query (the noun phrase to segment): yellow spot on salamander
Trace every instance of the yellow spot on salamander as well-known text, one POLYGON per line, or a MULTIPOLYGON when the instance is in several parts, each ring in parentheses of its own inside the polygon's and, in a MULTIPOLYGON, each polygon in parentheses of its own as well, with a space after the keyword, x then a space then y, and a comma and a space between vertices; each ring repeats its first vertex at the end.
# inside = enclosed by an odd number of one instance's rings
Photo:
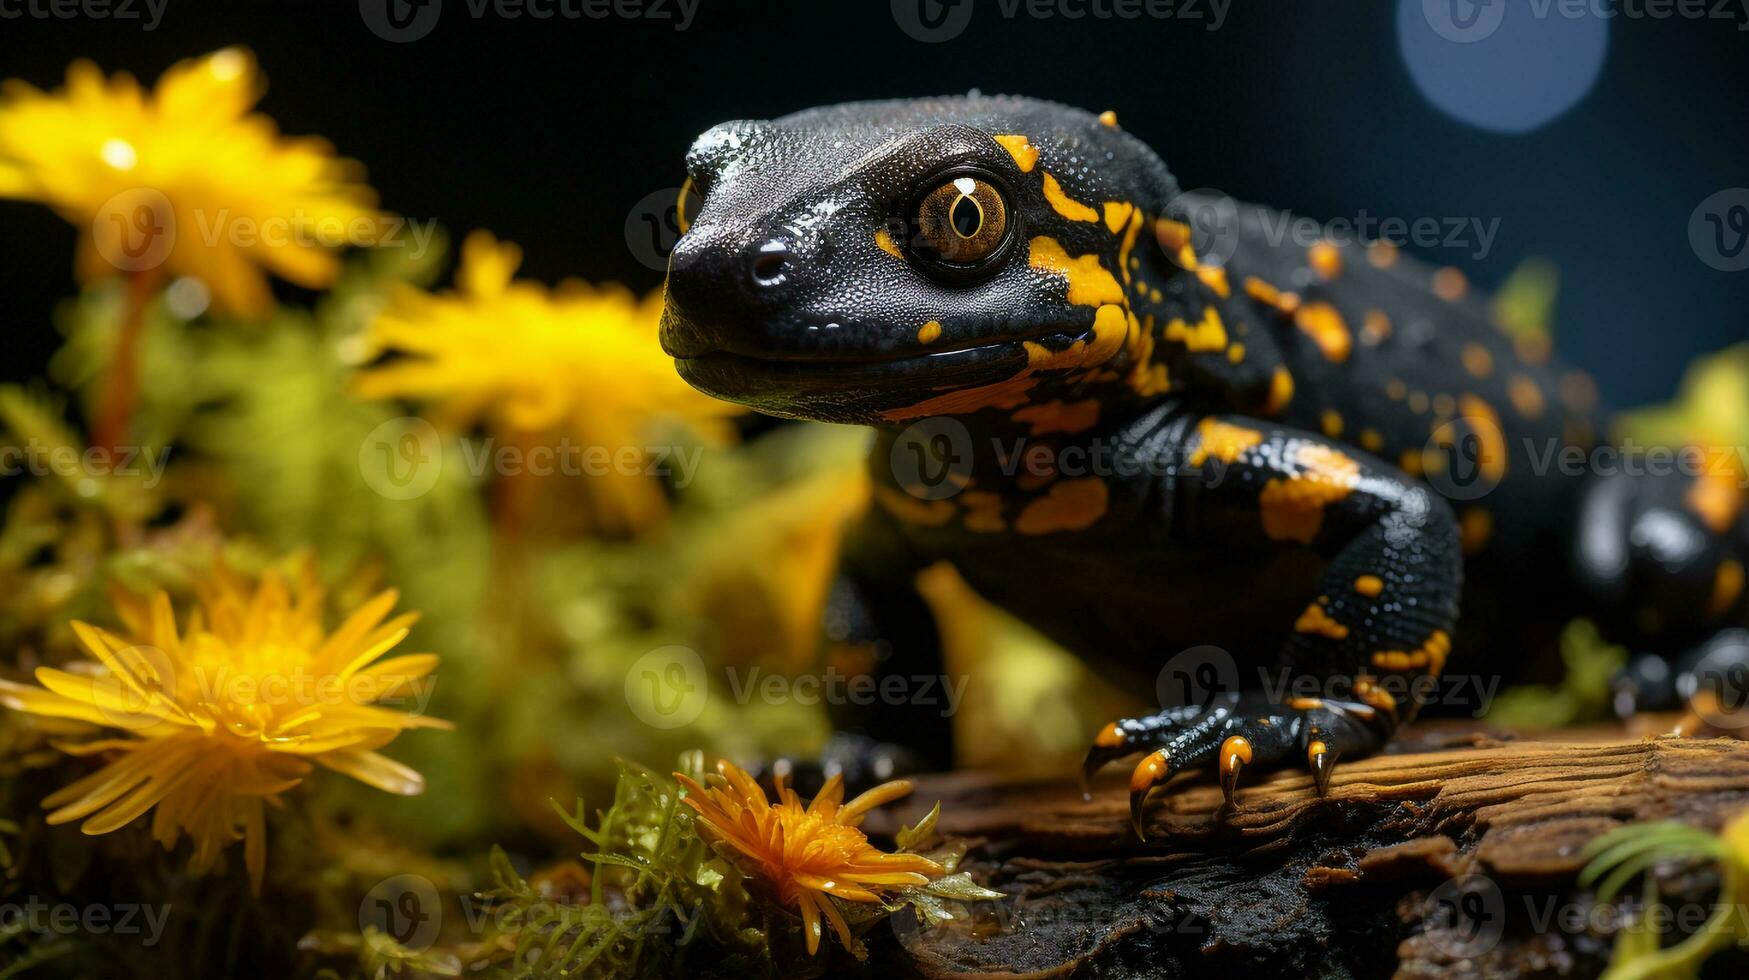
POLYGON ((1294 628, 1298 633, 1319 635, 1336 640, 1344 639, 1349 635, 1350 629, 1330 617, 1323 606, 1317 603, 1313 603, 1307 607, 1294 624, 1294 628))
POLYGON ((1053 483, 1046 495, 1032 500, 1022 510, 1015 523, 1015 529, 1022 534, 1033 535, 1086 529, 1106 513, 1109 502, 1109 490, 1105 482, 1095 476, 1053 483))
POLYGON ((1441 393, 1434 396, 1432 403, 1435 414, 1441 418, 1448 418, 1455 413, 1455 399, 1449 394, 1441 393))
POLYGON ((1013 134, 994 135, 995 140, 1007 150, 1014 159, 1019 169, 1024 173, 1030 173, 1036 164, 1039 156, 1038 151, 1029 141, 1025 135, 1013 134))
POLYGON ((1330 242, 1320 242, 1308 249, 1308 262, 1312 269, 1324 280, 1334 280, 1340 276, 1342 269, 1342 260, 1340 251, 1330 242))
POLYGON ((1262 410, 1265 415, 1278 415, 1291 401, 1295 392, 1294 378, 1287 368, 1278 366, 1272 375, 1270 389, 1262 410))
POLYGON ((1362 575, 1355 580, 1354 588, 1357 593, 1369 597, 1376 597, 1382 593, 1384 584, 1380 577, 1372 575, 1362 575))
POLYGON ((1310 545, 1321 528, 1326 506, 1347 498, 1358 484, 1359 464, 1352 458, 1332 448, 1309 442, 1300 447, 1294 460, 1300 472, 1291 477, 1270 479, 1259 496, 1264 533, 1273 540, 1293 540, 1310 545))
POLYGON ((1155 221, 1155 232, 1157 240, 1166 254, 1170 256, 1176 256, 1183 250, 1192 246, 1192 231, 1188 224, 1170 219, 1162 218, 1155 221))
POLYGON ((1461 353, 1461 360, 1466 370, 1473 376, 1477 378, 1485 378, 1490 376, 1494 369, 1494 361, 1491 353, 1488 349, 1477 343, 1471 343, 1464 346, 1461 353))
POLYGON ((1384 241, 1377 241, 1368 246, 1367 255, 1369 263, 1378 268, 1388 268, 1394 265, 1399 257, 1399 250, 1394 244, 1384 241))
POLYGON ((942 333, 942 325, 937 321, 928 321, 918 330, 917 339, 921 344, 928 345, 939 339, 942 333))
POLYGON ((1071 258, 1059 242, 1049 236, 1038 236, 1030 240, 1029 264, 1036 270, 1060 274, 1067 278, 1069 287, 1068 300, 1072 304, 1097 306, 1122 303, 1124 298, 1122 288, 1113 274, 1104 267, 1096 253, 1071 258))
POLYGON ((1186 324, 1182 319, 1174 319, 1167 324, 1164 335, 1165 339, 1183 344, 1188 351, 1197 352, 1224 350, 1229 342, 1227 332, 1216 310, 1212 307, 1206 307, 1204 318, 1196 324, 1186 324))
POLYGON ((1117 125, 1117 118, 1114 110, 1105 110, 1099 114, 1098 119, 1102 125, 1115 128, 1117 125))
POLYGON ((1052 433, 1079 433, 1091 428, 1098 422, 1102 404, 1095 398, 1071 403, 1055 400, 1043 404, 1027 406, 1013 413, 1013 420, 1031 425, 1030 434, 1034 437, 1052 433))
POLYGON ((875 244, 884 252, 895 258, 903 260, 904 256, 893 240, 890 233, 884 226, 876 229, 874 235, 875 244))
POLYGON ((1230 345, 1227 352, 1229 361, 1234 364, 1238 364, 1243 361, 1246 353, 1246 348, 1244 344, 1235 342, 1230 345))
MULTIPOLYGON (((1212 265, 1199 265, 1196 270, 1196 274, 1201 282, 1223 300, 1231 297, 1231 289, 1227 274, 1224 267, 1212 265)), ((1155 302, 1159 302, 1161 298, 1159 291, 1155 290, 1150 296, 1155 302)))
POLYGON ((1431 477, 1441 475, 1446 469, 1447 459, 1445 454, 1431 449, 1423 448, 1421 464, 1424 475, 1431 477))
POLYGON ((1354 693, 1362 701, 1373 708, 1394 716, 1397 712, 1397 704, 1395 699, 1372 679, 1367 677, 1357 678, 1353 687, 1354 693))
POLYGON ((1710 617, 1717 618, 1727 613, 1736 602, 1742 591, 1745 579, 1745 569, 1741 562, 1734 559, 1726 559, 1720 563, 1716 571, 1712 589, 1707 608, 1707 613, 1710 617))
POLYGON ((1394 401, 1402 401, 1407 397, 1408 391, 1407 385, 1401 379, 1390 379, 1385 386, 1385 390, 1387 397, 1394 401))
POLYGON ((1225 463, 1231 464, 1245 451, 1260 444, 1263 440, 1263 434, 1257 430, 1223 422, 1211 417, 1200 422, 1197 428, 1197 444, 1189 458, 1190 465, 1194 467, 1200 466, 1211 456, 1225 463))
POLYGON ((1299 295, 1289 292, 1284 292, 1273 285, 1255 277, 1246 277, 1244 284, 1247 295, 1258 302, 1271 307, 1285 315, 1290 315, 1298 308, 1300 300, 1299 295))
POLYGON ((894 487, 876 485, 873 489, 875 499, 882 509, 901 521, 909 524, 933 527, 942 526, 952 519, 956 511, 955 503, 949 499, 925 501, 894 487))
POLYGON ((1514 374, 1508 384, 1508 396, 1518 413, 1526 419, 1535 420, 1541 417, 1545 409, 1545 401, 1541 388, 1535 380, 1524 374, 1514 374))
POLYGON ((1126 382, 1132 389, 1145 397, 1165 393, 1171 387, 1166 366, 1152 361, 1155 349, 1154 318, 1149 314, 1145 324, 1132 332, 1128 341, 1129 355, 1133 365, 1126 382))
POLYGON ((1058 214, 1070 220, 1093 222, 1100 220, 1100 214, 1093 208, 1068 197, 1055 177, 1047 172, 1043 176, 1043 192, 1046 199, 1058 214))
POLYGON ((1383 437, 1376 428, 1366 428, 1360 434, 1359 441, 1362 447, 1368 451, 1376 453, 1383 448, 1383 437))
POLYGON ((1476 463, 1485 478, 1496 483, 1505 475, 1508 467, 1508 455, 1505 437, 1498 414, 1486 400, 1474 394, 1465 394, 1459 398, 1459 408, 1479 442, 1476 463))
POLYGON ((1425 668, 1430 674, 1437 675, 1441 673, 1451 648, 1451 641, 1448 634, 1440 630, 1435 630, 1419 649, 1412 651, 1376 651, 1371 658, 1374 665, 1384 670, 1399 671, 1425 668))
POLYGON ((1432 284, 1433 292, 1443 300, 1454 301, 1462 297, 1468 290, 1468 282, 1461 270, 1450 266, 1439 268, 1434 275, 1432 284))
POLYGON ((1118 724, 1114 722, 1106 725, 1094 739, 1094 744, 1101 747, 1112 748, 1123 744, 1124 738, 1118 724))
POLYGON ((1463 553, 1467 556, 1474 556, 1484 550, 1491 539, 1494 531, 1494 519, 1490 512, 1480 507, 1473 506, 1465 509, 1460 516, 1460 540, 1463 553))
POLYGON ((1294 316, 1295 326, 1316 344, 1325 358, 1335 364, 1347 361, 1352 349, 1352 336, 1341 314, 1330 304, 1322 302, 1312 302, 1299 307, 1294 316))
POLYGON ((1324 434, 1328 437, 1334 439, 1341 436, 1344 426, 1344 421, 1340 413, 1333 409, 1326 409, 1321 414, 1321 423, 1324 434))
POLYGON ((1113 235, 1120 233, 1130 221, 1135 209, 1134 205, 1126 202, 1108 201, 1103 206, 1105 224, 1113 235))

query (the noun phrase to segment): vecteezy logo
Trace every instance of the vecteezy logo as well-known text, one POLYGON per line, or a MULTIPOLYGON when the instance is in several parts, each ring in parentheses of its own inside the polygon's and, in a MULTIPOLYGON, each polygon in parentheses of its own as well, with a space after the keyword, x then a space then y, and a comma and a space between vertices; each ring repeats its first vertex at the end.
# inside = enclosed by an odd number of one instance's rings
POLYGON ((1704 263, 1720 271, 1735 272, 1749 268, 1749 188, 1728 188, 1709 196, 1691 214, 1688 231, 1691 248, 1704 263))
POLYGON ((1239 690, 1238 667, 1233 657, 1220 646, 1202 645, 1184 650, 1170 658, 1156 677, 1156 694, 1161 708, 1196 707, 1206 711, 1220 695, 1239 690))
POLYGON ((1749 725, 1749 630, 1733 629, 1721 633, 1706 643, 1707 650, 1683 681, 1682 692, 1692 713, 1714 729, 1723 732, 1740 730, 1749 725))
POLYGON ((1428 897, 1423 918, 1423 930, 1429 941, 1443 952, 1456 959, 1467 959, 1487 953, 1499 944, 1505 928, 1505 899, 1498 886, 1490 879, 1480 874, 1449 879, 1433 890, 1428 897))
POLYGON ((176 230, 175 213, 168 197, 157 189, 140 187, 125 190, 110 197, 99 208, 92 223, 92 237, 99 254, 113 266, 125 272, 140 272, 156 268, 164 263, 174 246, 176 230))
POLYGON ((1506 470, 1507 453, 1505 437, 1497 422, 1483 415, 1467 415, 1441 424, 1432 434, 1422 453, 1424 476, 1427 482, 1448 499, 1463 501, 1480 499, 1497 487, 1506 470))
POLYGON ((367 27, 378 36, 393 43, 404 43, 418 40, 428 35, 434 28, 441 14, 441 0, 360 0, 360 14, 367 27))
POLYGON ((896 482, 912 496, 925 500, 943 500, 958 493, 967 485, 973 466, 973 447, 971 434, 964 424, 953 418, 944 416, 926 419, 910 425, 897 436, 889 452, 889 463, 896 482))
POLYGON ((637 718, 653 728, 670 729, 692 724, 701 715, 708 699, 708 685, 703 660, 696 651, 684 646, 672 645, 651 650, 639 657, 628 670, 624 682, 624 692, 628 705, 637 718))
POLYGON ((359 906, 358 919, 361 933, 373 928, 407 949, 418 952, 429 949, 437 938, 441 927, 442 913, 438 891, 429 879, 419 875, 403 874, 384 879, 368 892, 359 906))
POLYGON ((1427 23, 1440 38, 1457 43, 1472 43, 1483 40, 1496 32, 1502 23, 1505 15, 1506 0, 1421 0, 1422 12, 1427 23))
POLYGON ((163 649, 145 645, 136 645, 114 652, 113 657, 122 670, 110 670, 97 675, 91 680, 96 706, 110 726, 127 730, 141 730, 159 723, 166 713, 165 702, 174 699, 178 683, 174 665, 163 649))
POLYGON ((969 23, 972 12, 972 0, 891 0, 891 10, 895 22, 904 33, 916 40, 926 43, 936 43, 948 41, 960 35, 969 23))
POLYGON ((1191 239, 1190 244, 1199 261, 1212 265, 1224 265, 1231 260, 1238 248, 1241 222, 1238 205, 1230 196, 1212 188, 1199 188, 1181 193, 1168 204, 1166 212, 1189 227, 1191 239))
POLYGON ((624 229, 625 239, 628 250, 640 263, 657 272, 666 272, 677 242, 683 233, 679 209, 680 188, 665 188, 646 195, 628 212, 624 229))
POLYGON ((443 464, 441 440, 435 428, 426 420, 415 417, 400 417, 380 424, 369 433, 360 445, 358 461, 360 471, 367 485, 383 497, 393 500, 409 500, 422 496, 433 488, 441 475, 443 464))

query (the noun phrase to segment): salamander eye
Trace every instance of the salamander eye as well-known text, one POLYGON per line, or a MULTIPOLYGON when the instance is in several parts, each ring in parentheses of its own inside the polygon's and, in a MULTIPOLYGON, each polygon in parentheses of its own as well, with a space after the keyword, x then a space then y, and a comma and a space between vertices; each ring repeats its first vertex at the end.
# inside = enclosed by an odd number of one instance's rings
POLYGON ((973 271, 999 253, 1009 239, 1009 208, 1002 192, 991 182, 974 175, 960 175, 951 177, 921 198, 916 205, 915 223, 917 230, 912 242, 913 254, 927 266, 949 273, 973 271))
POLYGON ((690 176, 682 184, 675 205, 675 222, 678 233, 683 235, 689 230, 691 222, 696 215, 702 202, 702 197, 690 176))

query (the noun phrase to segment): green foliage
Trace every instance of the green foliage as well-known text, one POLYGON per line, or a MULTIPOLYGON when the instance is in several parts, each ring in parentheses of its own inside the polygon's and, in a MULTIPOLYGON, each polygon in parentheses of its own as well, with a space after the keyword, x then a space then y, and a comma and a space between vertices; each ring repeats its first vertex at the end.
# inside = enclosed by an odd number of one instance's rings
POLYGON ((1708 956, 1733 944, 1749 944, 1740 900, 1749 894, 1749 819, 1738 817, 1718 837, 1703 830, 1673 821, 1636 824, 1622 827, 1591 842, 1584 855, 1587 862, 1577 881, 1581 887, 1595 887, 1599 904, 1612 903, 1635 877, 1643 877, 1639 913, 1620 930, 1606 980, 1688 980, 1697 976, 1708 956), (1711 915, 1695 932, 1668 946, 1649 911, 1659 907, 1660 894, 1651 872, 1660 865, 1691 865, 1708 861, 1715 863, 1720 880, 1711 915))
POLYGON ((1611 679, 1627 664, 1627 649, 1606 642, 1593 622, 1578 618, 1569 623, 1561 636, 1560 649, 1565 672, 1558 685, 1519 685, 1498 695, 1486 715, 1489 722, 1513 728, 1549 729, 1602 720, 1611 716, 1611 679))
MULTIPOLYGON (((492 871, 495 887, 485 895, 494 930, 481 945, 493 952, 484 962, 519 976, 554 977, 726 976, 774 973, 773 954, 763 931, 749 925, 755 919, 739 872, 718 857, 695 831, 691 810, 680 805, 681 789, 673 777, 623 761, 611 805, 589 823, 580 801, 572 813, 553 805, 566 824, 593 847, 581 856, 593 866, 587 894, 565 895, 533 883, 516 871, 502 849, 492 851, 492 871)), ((681 764, 701 776, 702 757, 695 752, 681 764)))

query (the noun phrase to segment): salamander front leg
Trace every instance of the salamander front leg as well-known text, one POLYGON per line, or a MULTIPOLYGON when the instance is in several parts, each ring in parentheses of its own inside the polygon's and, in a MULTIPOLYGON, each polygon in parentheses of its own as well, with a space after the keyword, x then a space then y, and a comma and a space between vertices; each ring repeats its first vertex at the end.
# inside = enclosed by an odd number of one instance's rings
POLYGON ((1176 475, 1170 494, 1186 548, 1225 548, 1225 557, 1285 548, 1307 548, 1326 558, 1322 584, 1294 622, 1282 624, 1286 637, 1276 663, 1288 676, 1315 680, 1321 697, 1294 697, 1256 689, 1223 694, 1210 705, 1175 709, 1110 724, 1098 735, 1084 765, 1084 776, 1126 754, 1146 752, 1130 778, 1132 820, 1141 835, 1146 794, 1181 772, 1212 766, 1218 771, 1230 806, 1242 773, 1304 762, 1322 794, 1338 758, 1371 754, 1414 714, 1422 683, 1438 676, 1450 651, 1461 578, 1461 555, 1455 523, 1443 499, 1386 465, 1312 435, 1242 418, 1213 417, 1202 420, 1184 448, 1188 471, 1176 475))

